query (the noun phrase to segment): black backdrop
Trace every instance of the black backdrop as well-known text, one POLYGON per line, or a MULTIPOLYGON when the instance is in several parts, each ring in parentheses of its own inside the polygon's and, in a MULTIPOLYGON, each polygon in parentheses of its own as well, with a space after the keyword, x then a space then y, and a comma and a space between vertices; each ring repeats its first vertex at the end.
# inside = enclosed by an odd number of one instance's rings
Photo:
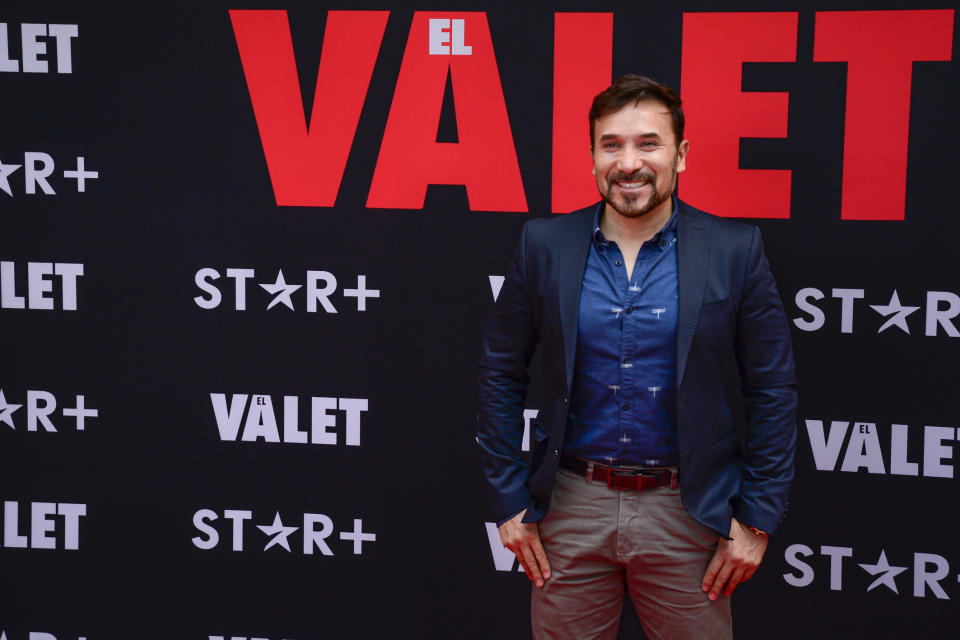
MULTIPOLYGON (((254 7, 286 10, 305 113, 311 112, 329 10, 389 11, 334 206, 278 205, 229 11, 238 6, 210 3, 95 6, 8 3, 2 8, 0 166, 0 336, 0 502, 0 630, 8 640, 131 638, 528 637, 528 581, 494 542, 474 437, 476 360, 483 326, 521 223, 551 212, 554 120, 555 26, 564 12, 612 13, 611 44, 586 36, 568 58, 592 60, 597 48, 612 47, 612 67, 593 79, 640 71, 693 94, 682 64, 712 51, 683 37, 698 12, 781 12, 795 19, 795 61, 743 63, 742 86, 720 86, 728 92, 789 92, 785 137, 754 137, 732 121, 724 135, 739 136, 739 168, 790 171, 789 217, 755 212, 793 329, 800 385, 799 451, 789 512, 757 576, 733 598, 739 638, 954 638, 960 562, 956 549, 957 331, 960 307, 955 244, 960 225, 949 193, 956 169, 958 73, 953 61, 953 6, 932 3, 934 28, 914 24, 917 6, 883 2, 801 6, 775 3, 511 3, 490 1, 423 6, 383 2, 349 6, 299 2, 254 7), (482 21, 458 11, 482 12, 489 31, 527 210, 476 211, 463 184, 431 184, 422 206, 372 207, 367 203, 406 48, 423 57, 427 42, 408 43, 412 26, 434 19, 466 20, 465 43, 483 56, 482 21), (814 61, 818 11, 896 11, 893 35, 870 42, 871 18, 864 12, 845 24, 851 41, 867 43, 891 73, 872 78, 866 136, 845 143, 848 69, 842 62, 814 61), (931 43, 947 53, 911 64, 908 150, 879 114, 896 99, 896 52, 931 43), (856 176, 873 199, 856 215, 841 212, 845 154, 853 147, 870 149, 856 176), (317 298, 308 312, 308 286, 323 289, 336 279, 327 310, 317 298), (80 158, 98 177, 71 178, 80 158), (899 214, 900 220, 870 219, 874 207, 899 214), (377 290, 362 306, 352 289, 377 290), (356 527, 376 540, 352 542, 356 527)), ((453 61, 437 126, 437 141, 465 145, 467 103, 456 98, 472 67, 453 61)), ((690 169, 679 190, 710 174, 732 175, 738 167, 698 153, 692 130, 690 169)), ((750 31, 730 31, 717 45, 718 73, 726 51, 754 41, 750 31)), ((713 105, 702 97, 687 105, 689 122, 716 122, 713 105)), ((363 64, 347 57, 330 74, 364 80, 363 64)), ((690 204, 723 209, 724 181, 690 204)), ((393 181, 402 187, 429 158, 410 157, 393 181)), ((637 620, 627 611, 621 637, 637 635, 637 620)), ((510 169, 513 159, 495 153, 484 161, 510 169)), ((700 127, 701 149, 722 135, 700 127)), ((336 118, 332 99, 313 116, 336 118)), ((492 178, 467 170, 473 189, 492 178)), ((527 407, 537 409, 540 390, 534 385, 527 407)))

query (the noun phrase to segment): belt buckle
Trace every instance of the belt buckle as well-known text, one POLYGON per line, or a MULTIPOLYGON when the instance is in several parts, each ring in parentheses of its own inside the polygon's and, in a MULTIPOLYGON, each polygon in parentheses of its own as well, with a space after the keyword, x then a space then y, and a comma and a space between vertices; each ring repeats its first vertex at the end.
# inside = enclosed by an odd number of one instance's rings
POLYGON ((635 473, 627 471, 626 472, 622 471, 619 472, 611 468, 609 468, 607 476, 607 484, 608 488, 622 491, 625 490, 631 490, 642 491, 642 484, 636 480, 640 476, 635 473), (616 477, 633 479, 632 484, 620 486, 614 483, 614 479, 616 477))

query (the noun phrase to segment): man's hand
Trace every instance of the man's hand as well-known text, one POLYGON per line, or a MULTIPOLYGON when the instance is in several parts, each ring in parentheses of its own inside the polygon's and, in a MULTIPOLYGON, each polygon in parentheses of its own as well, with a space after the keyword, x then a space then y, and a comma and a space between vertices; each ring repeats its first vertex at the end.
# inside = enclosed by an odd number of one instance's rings
POLYGON ((757 534, 732 518, 730 534, 731 540, 721 539, 705 573, 702 584, 703 591, 708 592, 709 600, 716 600, 721 591, 727 596, 731 595, 737 586, 751 578, 760 564, 768 543, 768 536, 757 534))
POLYGON ((544 581, 550 577, 550 567, 539 536, 537 523, 521 523, 526 508, 514 517, 500 525, 499 530, 502 543, 516 555, 524 569, 528 578, 539 588, 543 587, 544 581))

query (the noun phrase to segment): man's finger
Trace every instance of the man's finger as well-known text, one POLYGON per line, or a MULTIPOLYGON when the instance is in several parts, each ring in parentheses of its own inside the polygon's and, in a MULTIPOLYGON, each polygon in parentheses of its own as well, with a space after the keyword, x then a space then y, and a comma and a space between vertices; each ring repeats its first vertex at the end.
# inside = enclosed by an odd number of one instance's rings
POLYGON ((544 583, 539 566, 530 545, 525 545, 521 547, 521 553, 526 562, 525 567, 527 569, 528 577, 535 583, 537 587, 542 587, 544 583))
POLYGON ((733 568, 729 562, 725 562, 719 571, 714 581, 708 594, 708 598, 711 600, 717 600, 722 589, 727 582, 732 572, 733 568))
POLYGON ((533 581, 533 578, 527 562, 526 561, 522 553, 518 553, 514 552, 523 569, 526 575, 530 581, 533 581))
POLYGON ((730 596, 740 583, 745 580, 743 578, 744 572, 742 568, 734 570, 727 581, 723 592, 725 596, 730 596))
POLYGON ((707 568, 702 581, 702 590, 705 592, 709 590, 712 585, 717 574, 723 564, 723 555, 721 549, 718 547, 713 556, 707 568))
POLYGON ((537 537, 532 542, 532 550, 542 572, 542 575, 545 580, 550 578, 551 572, 548 559, 539 537, 537 537))

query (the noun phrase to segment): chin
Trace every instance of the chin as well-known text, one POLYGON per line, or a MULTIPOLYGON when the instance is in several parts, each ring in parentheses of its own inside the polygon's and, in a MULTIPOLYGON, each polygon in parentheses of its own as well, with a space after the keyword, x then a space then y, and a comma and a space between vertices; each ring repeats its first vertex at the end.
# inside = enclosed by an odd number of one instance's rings
POLYGON ((619 201, 605 198, 605 201, 610 205, 613 210, 627 218, 638 218, 652 211, 659 203, 652 202, 652 198, 643 203, 639 203, 637 200, 627 201, 619 201))

